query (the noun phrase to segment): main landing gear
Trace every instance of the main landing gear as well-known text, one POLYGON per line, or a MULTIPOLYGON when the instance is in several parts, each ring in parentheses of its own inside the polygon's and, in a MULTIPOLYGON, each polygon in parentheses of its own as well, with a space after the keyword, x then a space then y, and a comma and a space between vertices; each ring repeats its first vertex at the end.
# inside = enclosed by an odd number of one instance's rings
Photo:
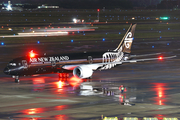
POLYGON ((67 81, 69 78, 69 73, 59 73, 59 80, 62 81, 67 81))

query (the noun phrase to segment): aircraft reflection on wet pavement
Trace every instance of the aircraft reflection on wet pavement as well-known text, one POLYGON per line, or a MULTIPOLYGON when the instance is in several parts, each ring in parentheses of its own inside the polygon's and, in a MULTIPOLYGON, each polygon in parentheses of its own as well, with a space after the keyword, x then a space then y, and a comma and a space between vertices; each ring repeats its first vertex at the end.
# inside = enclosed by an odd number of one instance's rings
POLYGON ((113 97, 114 101, 118 101, 120 104, 126 102, 135 102, 133 103, 140 102, 144 102, 144 97, 150 102, 154 104, 161 105, 166 105, 167 100, 166 96, 167 84, 163 83, 152 83, 149 88, 151 93, 149 97, 149 92, 146 96, 146 94, 136 93, 141 89, 145 89, 147 88, 142 88, 139 86, 135 86, 129 85, 131 86, 125 86, 125 91, 122 93, 120 89, 121 85, 121 83, 115 83, 117 84, 106 82, 98 82, 100 81, 96 80, 95 79, 93 83, 92 80, 86 79, 82 79, 72 76, 68 77, 70 78, 60 78, 59 80, 49 81, 50 77, 34 77, 32 78, 33 86, 33 91, 37 91, 41 92, 46 91, 50 92, 54 94, 59 94, 64 95, 73 94, 83 96, 92 96, 96 95, 101 96, 109 96, 113 97))
MULTIPOLYGON (((74 76, 69 76, 69 78, 62 78, 58 80, 57 81, 56 76, 46 76, 42 77, 36 76, 37 77, 32 77, 32 85, 30 84, 32 87, 33 91, 43 92, 47 92, 51 94, 54 94, 62 96, 70 96, 68 95, 82 96, 86 97, 87 96, 98 96, 102 98, 103 97, 104 98, 102 102, 102 104, 104 104, 109 102, 110 103, 116 103, 119 105, 128 106, 132 107, 138 103, 150 103, 156 105, 166 105, 166 98, 167 94, 166 90, 168 90, 168 84, 164 83, 148 83, 144 86, 141 85, 145 83, 138 83, 134 84, 128 83, 123 83, 119 81, 114 81, 109 82, 101 80, 90 80, 84 79, 74 78, 74 76), (121 85, 124 85, 125 89, 123 93, 120 89, 121 85)), ((37 116, 41 117, 41 114, 46 113, 49 111, 59 111, 67 109, 75 108, 81 104, 85 105, 87 104, 85 103, 77 103, 70 105, 65 104, 61 105, 57 105, 45 107, 34 107, 26 109, 25 109, 15 112, 21 115, 37 116)), ((51 116, 53 118, 68 120, 71 119, 67 114, 59 114, 61 115, 51 116)), ((157 116, 157 114, 153 116, 156 117, 165 117, 158 114, 157 116)), ((93 102, 90 104, 101 104, 96 102, 94 103, 93 102)), ((22 84, 25 82, 27 81, 23 81, 22 84)), ((87 105, 89 105, 88 101, 87 105)), ((33 118, 36 119, 36 117, 33 118)))
POLYGON ((167 99, 165 94, 165 90, 167 90, 166 86, 167 88, 167 84, 163 83, 153 83, 153 90, 154 90, 157 97, 155 97, 155 99, 156 103, 154 104, 161 105, 165 105, 165 101, 166 102, 168 101, 165 99, 167 99))
POLYGON ((134 93, 133 91, 137 91, 132 88, 125 87, 125 90, 123 94, 120 89, 120 84, 119 86, 111 85, 108 83, 104 82, 100 82, 96 81, 96 82, 89 81, 89 79, 81 79, 74 76, 67 78, 61 78, 57 81, 46 82, 46 79, 51 79, 48 77, 36 77, 32 78, 33 86, 33 91, 37 91, 41 92, 45 91, 49 91, 54 94, 59 94, 64 95, 73 94, 83 96, 90 96, 94 95, 103 96, 109 96, 114 97, 115 102, 116 101, 119 101, 120 103, 127 102, 127 101, 130 102, 136 100, 136 96, 131 96, 135 94, 134 93), (130 91, 130 92, 127 96, 126 92, 127 94, 129 89, 130 91))
MULTIPOLYGON (((68 106, 66 105, 62 105, 58 106, 51 107, 39 108, 34 108, 26 109, 18 112, 25 115, 31 115, 31 116, 35 115, 49 111, 58 111, 63 110, 68 108, 68 106)), ((69 120, 69 117, 66 115, 61 114, 61 115, 52 116, 52 118, 60 119, 61 120, 69 120)), ((39 119, 39 115, 36 119, 36 117, 32 117, 32 120, 38 120, 39 119)))
POLYGON ((83 80, 78 78, 74 76, 73 76, 69 78, 59 78, 58 82, 57 80, 52 81, 54 80, 50 81, 52 82, 46 82, 47 79, 53 79, 50 77, 44 77, 40 76, 42 77, 33 77, 32 79, 33 87, 33 91, 44 91, 49 90, 51 91, 52 89, 55 94, 59 93, 72 92, 75 90, 76 90, 76 89, 82 81, 83 80))

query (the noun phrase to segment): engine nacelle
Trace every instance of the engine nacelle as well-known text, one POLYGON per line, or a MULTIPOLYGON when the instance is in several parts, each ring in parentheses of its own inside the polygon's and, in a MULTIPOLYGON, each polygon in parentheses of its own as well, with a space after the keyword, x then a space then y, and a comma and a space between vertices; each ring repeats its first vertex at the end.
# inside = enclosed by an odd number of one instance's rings
POLYGON ((94 71, 90 68, 84 65, 80 66, 79 66, 75 68, 74 67, 73 74, 73 75, 78 77, 81 78, 88 78, 92 76, 93 72, 94 71))

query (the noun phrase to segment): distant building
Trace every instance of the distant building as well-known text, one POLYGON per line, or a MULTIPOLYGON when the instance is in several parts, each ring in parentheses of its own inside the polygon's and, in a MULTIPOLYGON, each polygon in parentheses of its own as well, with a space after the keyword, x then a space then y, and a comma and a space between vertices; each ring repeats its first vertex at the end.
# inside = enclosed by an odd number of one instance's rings
POLYGON ((56 8, 55 9, 59 8, 59 6, 49 6, 41 5, 43 6, 38 6, 38 9, 45 9, 52 8, 50 9, 54 8, 52 9, 56 8))

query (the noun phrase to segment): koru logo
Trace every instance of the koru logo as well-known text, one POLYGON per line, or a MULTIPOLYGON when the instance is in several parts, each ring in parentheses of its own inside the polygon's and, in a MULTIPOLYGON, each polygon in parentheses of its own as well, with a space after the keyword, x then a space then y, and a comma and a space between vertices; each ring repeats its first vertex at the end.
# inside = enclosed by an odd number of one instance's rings
POLYGON ((125 42, 124 40, 125 44, 124 42, 126 48, 129 48, 131 43, 132 43, 133 38, 132 37, 132 33, 130 31, 125 38, 125 42))

